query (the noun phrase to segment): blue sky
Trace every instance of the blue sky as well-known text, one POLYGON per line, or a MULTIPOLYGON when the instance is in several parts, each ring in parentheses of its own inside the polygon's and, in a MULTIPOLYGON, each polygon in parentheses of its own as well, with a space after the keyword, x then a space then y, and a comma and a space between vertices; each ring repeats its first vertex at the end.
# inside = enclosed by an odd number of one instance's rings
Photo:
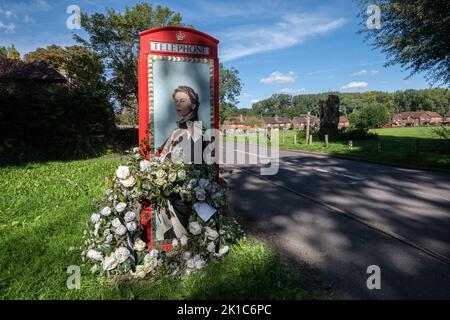
MULTIPOLYGON (((265 99, 274 93, 316 93, 326 91, 359 92, 374 90, 393 91, 411 88, 416 89, 429 87, 421 74, 405 81, 407 74, 397 66, 384 68, 385 56, 364 43, 361 35, 356 33, 358 29, 357 6, 353 1, 345 0, 311 1, 295 0, 218 1, 212 0, 169 0, 150 3, 164 5, 182 14, 185 23, 194 25, 197 29, 210 34, 220 40, 219 57, 226 67, 234 67, 238 69, 243 83, 239 107, 250 107, 253 101, 265 99)), ((13 42, 22 54, 50 44, 69 45, 74 44, 72 33, 66 26, 66 21, 69 15, 66 11, 69 5, 78 5, 83 13, 104 12, 106 7, 112 7, 119 11, 139 1, 75 0, 24 0, 20 1, 0 0, 0 46, 8 46, 13 42)), ((82 31, 74 31, 82 35, 82 31)))

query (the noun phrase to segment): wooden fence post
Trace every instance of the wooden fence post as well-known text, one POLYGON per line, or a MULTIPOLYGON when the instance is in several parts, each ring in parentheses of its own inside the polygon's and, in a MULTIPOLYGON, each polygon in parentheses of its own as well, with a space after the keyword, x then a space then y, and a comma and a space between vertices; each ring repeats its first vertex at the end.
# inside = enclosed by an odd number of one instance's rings
POLYGON ((349 140, 348 142, 348 146, 351 151, 353 148, 353 144, 352 140, 349 140))
POLYGON ((326 134, 325 137, 325 147, 328 148, 329 144, 328 138, 328 134, 326 134))
POLYGON ((381 142, 378 142, 377 148, 378 150, 378 152, 382 152, 383 150, 383 146, 381 142))

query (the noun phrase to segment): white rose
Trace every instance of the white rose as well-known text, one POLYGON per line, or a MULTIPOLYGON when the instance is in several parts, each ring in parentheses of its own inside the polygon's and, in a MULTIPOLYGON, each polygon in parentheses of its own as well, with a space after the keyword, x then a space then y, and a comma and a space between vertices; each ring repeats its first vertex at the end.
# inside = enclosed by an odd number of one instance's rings
POLYGON ((208 245, 207 247, 207 251, 213 253, 215 250, 215 246, 214 242, 211 241, 208 245))
POLYGON ((205 227, 205 235, 206 235, 208 239, 213 241, 219 237, 219 234, 214 230, 209 227, 205 227))
POLYGON ((140 171, 143 172, 144 172, 149 169, 150 165, 150 161, 146 160, 141 160, 140 163, 140 171))
POLYGON ((188 240, 186 235, 184 235, 180 238, 181 246, 185 246, 186 245, 188 240))
POLYGON ((111 255, 107 257, 103 260, 102 265, 103 269, 107 271, 112 270, 117 267, 118 262, 114 254, 111 254, 111 255))
POLYGON ((195 191, 196 197, 198 201, 205 201, 206 197, 206 193, 204 189, 202 188, 196 188, 195 191))
POLYGON ((177 239, 173 239, 172 242, 172 246, 174 247, 178 246, 178 240, 177 239))
POLYGON ((195 268, 199 270, 200 269, 204 268, 206 265, 206 261, 202 259, 200 255, 196 255, 194 258, 195 268))
POLYGON ((194 259, 188 259, 186 263, 188 268, 193 269, 195 268, 195 263, 194 259))
POLYGON ((130 171, 128 166, 119 166, 117 170, 116 171, 116 176, 120 179, 125 179, 130 175, 130 171))
POLYGON ((162 186, 165 184, 165 181, 166 183, 165 179, 161 178, 157 178, 159 179, 156 179, 155 183, 157 184, 155 185, 162 186))
POLYGON ((95 224, 99 222, 101 218, 101 216, 99 214, 95 213, 94 212, 91 216, 91 222, 95 224))
POLYGON ((126 228, 131 232, 135 231, 137 229, 137 225, 136 222, 130 222, 126 223, 126 228))
POLYGON ((136 219, 136 215, 133 211, 129 211, 125 214, 124 219, 127 223, 128 222, 134 221, 136 219))
POLYGON ((178 176, 180 179, 184 179, 186 177, 186 173, 184 169, 182 169, 178 171, 178 176))
POLYGON ((103 255, 102 253, 95 250, 89 250, 86 255, 87 258, 98 261, 102 261, 103 259, 103 255))
POLYGON ((121 179, 120 181, 123 186, 127 188, 133 187, 134 186, 136 181, 134 177, 132 176, 130 176, 125 179, 121 179))
POLYGON ((115 207, 115 210, 119 213, 123 212, 126 208, 127 204, 123 202, 119 202, 115 207))
POLYGON ((171 183, 173 183, 175 181, 177 176, 175 172, 173 172, 169 174, 168 178, 171 183))
POLYGON ((122 236, 126 234, 127 230, 127 228, 125 226, 121 225, 119 227, 115 229, 115 233, 120 236, 122 236))
POLYGON ((162 179, 164 178, 166 174, 164 170, 161 169, 157 171, 156 176, 158 179, 162 179))
POLYGON ((136 271, 133 273, 132 274, 133 277, 138 278, 144 278, 146 275, 145 266, 143 265, 139 265, 137 266, 136 267, 136 271))
POLYGON ((227 253, 228 253, 229 249, 229 246, 225 246, 219 250, 219 255, 221 256, 227 253))
POLYGON ((196 222, 191 222, 190 224, 189 222, 189 227, 188 227, 190 232, 194 235, 197 235, 201 233, 202 229, 202 227, 196 222))
POLYGON ((140 239, 138 239, 134 244, 134 249, 137 251, 141 251, 145 250, 146 246, 146 243, 140 239))
POLYGON ((109 207, 104 207, 101 211, 101 215, 105 216, 109 216, 111 213, 111 208, 109 207))
POLYGON ((133 153, 138 153, 140 151, 139 147, 134 147, 133 149, 133 153))
POLYGON ((192 254, 190 253, 192 252, 187 251, 182 254, 182 259, 186 261, 190 259, 192 254))
POLYGON ((125 247, 118 247, 114 253, 115 257, 118 262, 118 263, 122 263, 126 261, 130 255, 130 254, 129 250, 125 247))
POLYGON ((208 188, 209 184, 210 183, 208 179, 205 179, 203 178, 199 180, 198 183, 198 184, 201 188, 206 189, 208 188))
POLYGON ((111 223, 112 227, 117 228, 121 226, 122 224, 120 220, 118 219, 120 218, 115 218, 111 223))

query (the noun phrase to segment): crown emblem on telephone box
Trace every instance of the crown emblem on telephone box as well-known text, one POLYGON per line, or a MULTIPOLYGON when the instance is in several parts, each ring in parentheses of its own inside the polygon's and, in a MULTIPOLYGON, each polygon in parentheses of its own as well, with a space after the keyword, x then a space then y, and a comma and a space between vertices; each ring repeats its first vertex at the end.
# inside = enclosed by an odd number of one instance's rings
POLYGON ((184 33, 182 31, 178 31, 176 34, 176 37, 178 41, 184 41, 185 37, 184 33))

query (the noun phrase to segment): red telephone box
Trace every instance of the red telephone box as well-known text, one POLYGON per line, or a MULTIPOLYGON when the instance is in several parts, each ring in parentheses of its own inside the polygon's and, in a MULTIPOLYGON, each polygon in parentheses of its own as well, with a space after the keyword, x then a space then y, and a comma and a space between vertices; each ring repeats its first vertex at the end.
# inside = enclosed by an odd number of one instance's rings
MULTIPOLYGON (((153 153, 161 144, 173 126, 176 116, 171 101, 174 90, 180 87, 189 87, 199 98, 198 117, 206 128, 219 129, 219 99, 218 84, 219 78, 217 46, 219 41, 206 34, 191 28, 181 27, 161 27, 140 32, 140 50, 138 67, 139 139, 142 151, 150 158, 149 150, 153 153)), ((157 243, 152 238, 154 231, 153 227, 151 209, 149 205, 144 205, 141 215, 141 222, 146 229, 150 249, 157 245, 166 251, 172 247, 171 242, 162 240, 157 243)))

